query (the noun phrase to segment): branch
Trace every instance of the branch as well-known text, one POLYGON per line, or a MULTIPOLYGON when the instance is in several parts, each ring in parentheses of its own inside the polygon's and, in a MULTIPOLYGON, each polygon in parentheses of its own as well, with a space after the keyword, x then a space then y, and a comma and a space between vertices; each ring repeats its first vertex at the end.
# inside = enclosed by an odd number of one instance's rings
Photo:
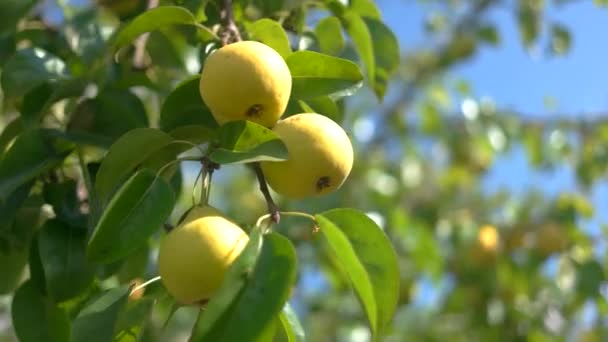
POLYGON ((219 34, 222 45, 225 45, 242 40, 239 30, 234 20, 234 17, 232 5, 232 0, 222 0, 222 3, 220 13, 220 19, 223 29, 219 34))
POLYGON ((264 196, 267 204, 269 214, 270 214, 271 218, 274 223, 279 223, 280 219, 280 211, 278 207, 273 200, 270 194, 265 177, 259 163, 253 163, 252 166, 256 174, 260 188, 260 190, 264 196))

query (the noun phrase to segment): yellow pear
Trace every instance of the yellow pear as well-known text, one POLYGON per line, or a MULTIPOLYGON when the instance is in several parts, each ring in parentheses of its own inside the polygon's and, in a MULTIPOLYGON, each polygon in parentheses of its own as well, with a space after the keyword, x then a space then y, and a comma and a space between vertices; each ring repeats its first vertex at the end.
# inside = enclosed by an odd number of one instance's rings
POLYGON ((326 194, 339 188, 347 178, 352 168, 353 162, 353 149, 349 138, 344 130, 336 123, 323 115, 305 113, 291 116, 278 122, 273 129, 280 137, 287 147, 289 156, 287 161, 275 162, 262 162, 261 166, 270 187, 278 193, 288 198, 299 199, 312 196, 326 194))
POLYGON ((205 61, 200 81, 200 94, 216 120, 221 125, 229 121, 242 120, 249 120, 267 127, 273 127, 285 110, 290 96, 292 84, 291 74, 287 65, 281 56, 269 46, 255 41, 243 41, 224 46, 210 55, 205 61))
POLYGON ((183 304, 192 304, 206 300, 211 297, 221 284, 227 270, 245 247, 249 239, 246 233, 238 226, 226 218, 215 208, 208 206, 197 206, 190 211, 182 223, 161 240, 158 261, 159 272, 161 279, 167 290, 177 301, 183 304))
POLYGON ((478 232, 477 239, 467 250, 467 264, 472 265, 477 267, 488 266, 494 263, 498 254, 498 250, 500 246, 500 237, 496 228, 491 225, 483 225, 478 232))
POLYGON ((479 243, 484 250, 493 252, 497 249, 499 241, 499 236, 497 231, 495 227, 490 225, 484 225, 480 230, 478 235, 478 239, 479 243))

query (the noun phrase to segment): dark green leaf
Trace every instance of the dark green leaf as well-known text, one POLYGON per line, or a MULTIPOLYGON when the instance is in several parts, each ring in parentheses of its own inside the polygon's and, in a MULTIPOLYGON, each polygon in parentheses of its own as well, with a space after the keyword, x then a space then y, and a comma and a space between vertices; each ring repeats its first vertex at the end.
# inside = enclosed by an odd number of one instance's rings
POLYGON ((128 296, 130 291, 130 286, 122 286, 104 292, 93 299, 89 303, 79 314, 74 321, 72 329, 71 338, 73 342, 106 342, 113 341, 114 332, 121 312, 126 305, 128 296))
POLYGON ((175 204, 175 195, 169 184, 161 177, 157 177, 151 170, 143 169, 130 178, 111 200, 100 219, 90 240, 87 253, 91 261, 102 263, 113 262, 130 254, 146 243, 147 239, 165 223, 175 204))
POLYGON ((295 312, 287 302, 279 316, 279 318, 288 342, 302 342, 306 341, 304 330, 295 312))
POLYGON ((171 143, 173 139, 171 136, 159 130, 148 128, 141 128, 130 131, 117 140, 111 147, 103 160, 97 173, 95 187, 98 196, 102 203, 106 203, 115 190, 134 169, 154 152, 171 143))
POLYGON ((389 79, 391 75, 398 67, 400 60, 400 55, 398 41, 394 34, 385 24, 378 20, 370 18, 364 18, 364 19, 372 38, 375 63, 375 79, 373 86, 376 96, 381 100, 384 96, 389 79))
POLYGON ((279 53, 283 58, 287 58, 292 52, 287 35, 282 26, 277 21, 265 18, 258 20, 247 26, 247 29, 251 40, 259 41, 269 46, 279 53))
POLYGON ((148 127, 148 121, 146 111, 143 102, 135 95, 128 91, 124 90, 106 89, 98 94, 95 98, 89 99, 84 101, 78 105, 73 114, 67 127, 67 132, 73 136, 78 136, 87 139, 92 143, 103 147, 110 146, 114 141, 128 132, 137 128, 148 127))
POLYGON ((395 311, 399 294, 399 271, 396 254, 389 240, 379 227, 363 213, 352 209, 334 209, 315 216, 321 232, 344 271, 347 275, 358 297, 364 308, 374 335, 379 337, 390 322, 395 311))
POLYGON ((61 302, 74 297, 85 291, 91 285, 94 275, 94 270, 92 266, 88 264, 86 257, 86 237, 87 232, 85 228, 79 228, 68 225, 58 220, 50 220, 45 223, 39 234, 38 241, 39 251, 45 275, 46 285, 49 296, 58 302, 61 302))
POLYGON ((330 16, 321 20, 317 25, 315 29, 315 33, 319 46, 321 52, 327 54, 336 56, 341 53, 345 46, 345 41, 342 32, 342 27, 338 18, 334 16, 330 16))
POLYGON ((0 3, 0 33, 5 31, 14 30, 18 22, 34 7, 38 0, 2 0, 0 3))
POLYGON ((181 82, 167 97, 161 108, 160 119, 160 127, 165 131, 170 131, 182 126, 193 125, 198 125, 206 127, 210 129, 216 129, 218 126, 210 111, 205 105, 201 97, 199 87, 200 75, 181 82))
POLYGON ((143 299, 128 303, 126 310, 120 315, 116 328, 115 327, 116 332, 115 337, 117 341, 137 341, 143 329, 143 326, 150 315, 156 300, 152 298, 145 298, 143 299))
POLYGON ((30 130, 24 132, 19 135, 0 161, 0 201, 4 200, 18 187, 59 164, 71 151, 63 146, 58 146, 48 135, 46 131, 42 130, 30 130))
POLYGON ((42 295, 31 281, 26 281, 16 292, 12 304, 12 313, 13 326, 17 336, 21 342, 38 342, 42 341, 55 342, 60 342, 69 341, 70 329, 70 323, 65 311, 59 308, 47 298, 42 295))
POLYGON ((214 36, 209 30, 200 25, 197 25, 197 19, 192 13, 183 7, 173 6, 162 6, 144 12, 121 29, 113 39, 112 46, 113 50, 118 50, 131 42, 144 33, 157 30, 170 25, 183 24, 196 25, 197 28, 210 36, 214 36))
POLYGON ((322 96, 345 96, 352 95, 361 85, 363 77, 357 65, 350 61, 310 51, 299 51, 294 53, 287 58, 287 63, 290 69, 293 79, 292 98, 305 100, 322 96))
POLYGON ((55 82, 66 79, 68 75, 65 64, 61 59, 39 48, 29 48, 20 50, 8 60, 3 69, 0 79, 5 96, 9 98, 22 96, 45 82, 55 82))
MULTIPOLYGON (((214 297, 211 301, 198 322, 192 340, 197 341, 252 341, 266 335, 274 325, 277 316, 287 301, 296 276, 296 259, 295 250, 291 242, 286 238, 275 233, 264 236, 261 253, 254 268, 240 274, 246 283, 238 297, 229 307, 222 306, 221 315, 218 321, 217 307, 213 308, 213 313, 209 314, 214 297), (247 317, 255 317, 255 319, 247 319, 247 317), (238 325, 238 329, 230 328, 238 325), (210 320, 209 316, 215 319, 210 320)), ((221 288, 231 286, 230 282, 225 282, 221 288)))
POLYGON ((222 126, 218 133, 219 147, 213 150, 209 157, 217 163, 223 164, 238 163, 236 162, 244 163, 267 160, 274 161, 281 161, 287 159, 287 149, 278 136, 271 130, 258 124, 248 121, 241 120, 229 122, 222 126))

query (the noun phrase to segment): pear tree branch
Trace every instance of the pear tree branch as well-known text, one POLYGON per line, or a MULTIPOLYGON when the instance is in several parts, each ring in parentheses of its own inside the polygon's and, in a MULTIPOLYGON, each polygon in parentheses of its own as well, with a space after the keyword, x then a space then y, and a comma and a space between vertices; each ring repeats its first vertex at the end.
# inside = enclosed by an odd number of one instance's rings
POLYGON ((271 195, 264 175, 259 163, 253 163, 253 168, 257 177, 260 189, 266 201, 268 209, 272 222, 279 223, 280 219, 280 210, 273 200, 271 195))

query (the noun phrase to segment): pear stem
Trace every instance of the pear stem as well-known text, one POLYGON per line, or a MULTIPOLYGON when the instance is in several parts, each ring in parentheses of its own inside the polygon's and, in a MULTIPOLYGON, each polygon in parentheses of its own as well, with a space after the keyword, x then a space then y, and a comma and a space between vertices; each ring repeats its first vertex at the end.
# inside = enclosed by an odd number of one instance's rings
POLYGON ((258 162, 251 164, 256 174, 258 181, 260 189, 266 201, 270 218, 271 218, 273 223, 279 223, 280 219, 280 214, 279 207, 275 203, 271 196, 264 174, 258 162))
POLYGON ((157 276, 143 283, 136 287, 131 290, 130 295, 131 295, 135 292, 161 279, 161 277, 159 276, 157 276))
MULTIPOLYGON (((315 226, 315 230, 318 226, 317 221, 313 215, 307 213, 290 211, 281 211, 279 212, 281 216, 287 216, 302 217, 307 218, 312 221, 315 226)), ((256 227, 259 227, 266 220, 272 217, 272 214, 265 214, 258 218, 256 222, 256 227)))
POLYGON ((243 41, 238 28, 234 20, 234 17, 232 5, 232 0, 222 0, 222 8, 220 12, 220 19, 224 28, 223 32, 220 32, 220 38, 223 46, 234 42, 243 41))
POLYGON ((219 169, 220 165, 212 161, 208 157, 204 156, 200 161, 202 166, 201 170, 202 178, 201 194, 200 203, 202 205, 207 205, 209 201, 211 185, 212 176, 215 170, 219 169))

